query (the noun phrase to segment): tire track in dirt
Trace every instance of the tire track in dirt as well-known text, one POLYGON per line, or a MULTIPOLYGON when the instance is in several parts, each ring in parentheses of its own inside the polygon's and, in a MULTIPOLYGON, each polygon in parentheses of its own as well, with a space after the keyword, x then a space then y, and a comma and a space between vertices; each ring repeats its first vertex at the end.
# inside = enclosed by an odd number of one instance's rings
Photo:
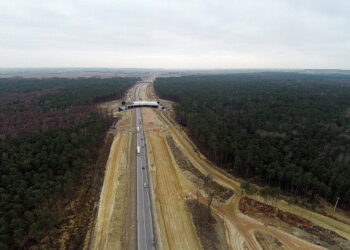
MULTIPOLYGON (((187 140, 179 137, 179 133, 174 132, 168 123, 168 129, 172 131, 175 139, 193 165, 204 174, 210 174, 214 180, 223 185, 236 191, 234 197, 223 205, 217 205, 213 203, 212 209, 223 219, 226 224, 230 236, 228 239, 233 249, 259 249, 260 247, 259 243, 258 243, 254 234, 255 231, 267 231, 277 238, 289 249, 293 249, 297 248, 302 249, 321 249, 318 246, 311 244, 292 235, 287 235, 283 232, 274 228, 269 228, 245 215, 241 214, 238 207, 238 203, 240 196, 237 192, 238 188, 238 183, 211 167, 202 157, 198 156, 198 153, 194 153, 192 146, 187 140)), ((195 186, 192 186, 191 194, 195 196, 195 186)))
POLYGON ((154 163, 156 184, 155 187, 155 192, 157 211, 157 216, 163 223, 164 229, 162 238, 167 240, 167 249, 200 249, 200 248, 194 226, 192 220, 182 196, 181 188, 178 181, 177 174, 175 170, 168 150, 163 138, 158 131, 149 132, 149 141, 152 148, 154 163))

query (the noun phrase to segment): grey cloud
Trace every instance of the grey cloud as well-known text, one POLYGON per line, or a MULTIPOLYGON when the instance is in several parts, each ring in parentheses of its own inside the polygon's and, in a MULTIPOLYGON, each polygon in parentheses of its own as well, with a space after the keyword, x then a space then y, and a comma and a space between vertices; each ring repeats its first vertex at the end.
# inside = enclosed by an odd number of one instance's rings
POLYGON ((227 0, 215 1, 161 1, 131 0, 101 1, 80 0, 44 1, 31 0, 23 1, 14 0, 0 2, 0 67, 63 66, 153 67, 230 68, 234 67, 245 68, 262 67, 287 68, 291 67, 304 68, 350 68, 350 18, 350 2, 341 0, 332 1, 318 0, 258 0, 236 1, 227 0))

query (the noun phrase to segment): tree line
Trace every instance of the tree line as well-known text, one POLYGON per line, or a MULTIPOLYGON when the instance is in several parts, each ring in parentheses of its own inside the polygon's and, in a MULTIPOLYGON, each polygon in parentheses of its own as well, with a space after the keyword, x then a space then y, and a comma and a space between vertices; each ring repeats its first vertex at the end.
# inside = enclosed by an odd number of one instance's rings
POLYGON ((74 79, 62 78, 34 79, 20 79, 14 78, 4 79, 0 79, 0 138, 4 138, 8 136, 13 136, 41 131, 45 131, 50 128, 66 128, 81 122, 86 114, 90 112, 96 112, 95 106, 91 104, 120 98, 125 92, 129 88, 134 84, 137 78, 129 78, 115 77, 113 78, 78 78, 74 79))
POLYGON ((339 204, 345 208, 350 208, 350 77, 342 75, 318 75, 291 73, 251 73, 241 74, 157 78, 154 86, 157 93, 161 98, 169 99, 178 103, 175 107, 178 122, 187 127, 191 136, 206 152, 209 157, 227 171, 255 182, 277 187, 286 192, 304 197, 310 201, 316 201, 319 196, 333 202, 336 197, 341 197, 339 204))

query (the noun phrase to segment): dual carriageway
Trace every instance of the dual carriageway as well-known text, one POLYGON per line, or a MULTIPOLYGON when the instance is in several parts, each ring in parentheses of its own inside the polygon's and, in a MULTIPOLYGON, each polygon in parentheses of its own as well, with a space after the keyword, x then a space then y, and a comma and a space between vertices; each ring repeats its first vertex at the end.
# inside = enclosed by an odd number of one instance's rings
MULTIPOLYGON (((150 187, 149 176, 148 172, 149 172, 147 156, 147 152, 144 133, 141 109, 139 107, 135 108, 136 132, 136 140, 137 144, 136 149, 137 157, 136 172, 137 180, 136 178, 137 192, 137 245, 139 250, 150 250, 155 249, 155 239, 153 227, 153 219, 152 212, 150 187)), ((134 97, 135 101, 139 101, 140 90, 142 85, 141 84, 137 86, 134 97)))

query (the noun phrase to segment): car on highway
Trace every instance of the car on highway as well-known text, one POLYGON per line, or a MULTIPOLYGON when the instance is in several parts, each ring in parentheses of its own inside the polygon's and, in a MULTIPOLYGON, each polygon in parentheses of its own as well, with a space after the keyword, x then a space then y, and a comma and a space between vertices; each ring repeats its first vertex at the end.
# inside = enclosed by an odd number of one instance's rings
POLYGON ((144 188, 147 188, 147 183, 144 183, 144 188))

